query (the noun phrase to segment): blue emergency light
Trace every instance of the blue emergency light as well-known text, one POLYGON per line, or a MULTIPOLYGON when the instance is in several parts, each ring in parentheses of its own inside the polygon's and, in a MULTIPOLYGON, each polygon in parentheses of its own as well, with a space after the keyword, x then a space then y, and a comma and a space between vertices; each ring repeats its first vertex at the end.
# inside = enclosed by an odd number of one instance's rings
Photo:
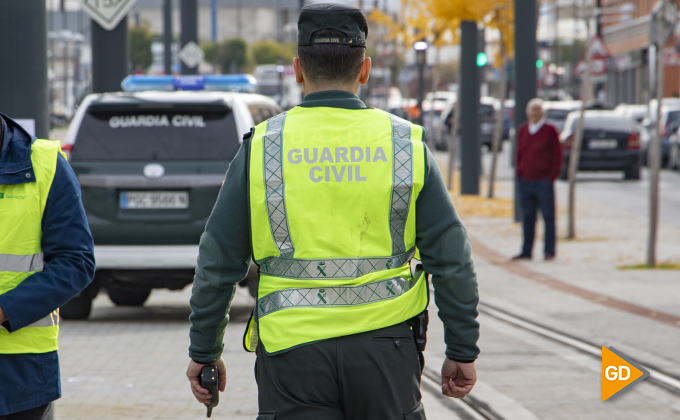
POLYGON ((204 75, 196 76, 184 75, 180 76, 166 75, 155 76, 151 75, 128 75, 121 83, 122 90, 128 92, 153 91, 201 90, 208 91, 223 91, 246 92, 253 93, 257 91, 257 81, 252 75, 246 74, 235 74, 231 75, 204 75))

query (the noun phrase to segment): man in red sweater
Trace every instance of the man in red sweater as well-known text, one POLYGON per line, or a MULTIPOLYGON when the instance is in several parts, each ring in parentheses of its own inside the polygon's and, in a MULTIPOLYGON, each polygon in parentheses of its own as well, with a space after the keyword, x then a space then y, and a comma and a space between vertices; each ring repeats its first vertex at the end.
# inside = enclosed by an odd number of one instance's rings
POLYGON ((545 223, 545 237, 544 250, 545 260, 552 260, 555 256, 555 244, 556 240, 554 182, 560 171, 562 163, 562 151, 558 133, 555 127, 545 122, 542 99, 534 98, 527 105, 527 114, 528 122, 521 125, 518 131, 516 170, 518 176, 520 201, 523 215, 523 244, 521 253, 513 258, 514 260, 531 259, 537 214, 539 208, 545 223))

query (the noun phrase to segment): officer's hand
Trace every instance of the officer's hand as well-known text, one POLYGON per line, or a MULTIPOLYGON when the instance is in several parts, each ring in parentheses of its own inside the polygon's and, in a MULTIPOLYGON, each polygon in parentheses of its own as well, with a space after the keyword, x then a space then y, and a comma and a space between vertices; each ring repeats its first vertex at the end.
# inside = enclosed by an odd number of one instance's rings
POLYGON ((442 377, 441 381, 442 389, 442 394, 449 397, 461 398, 468 394, 472 389, 477 380, 476 375, 476 370, 474 362, 470 363, 460 363, 446 358, 442 367, 442 377))
MULTIPOLYGON (((191 360, 187 369, 186 374, 190 382, 192 392, 197 400, 202 403, 209 403, 211 399, 211 395, 208 390, 200 385, 200 377, 201 369, 207 364, 201 364, 191 360)), ((226 367, 222 358, 210 364, 217 367, 219 378, 219 391, 223 393, 226 387, 227 377, 226 367)))

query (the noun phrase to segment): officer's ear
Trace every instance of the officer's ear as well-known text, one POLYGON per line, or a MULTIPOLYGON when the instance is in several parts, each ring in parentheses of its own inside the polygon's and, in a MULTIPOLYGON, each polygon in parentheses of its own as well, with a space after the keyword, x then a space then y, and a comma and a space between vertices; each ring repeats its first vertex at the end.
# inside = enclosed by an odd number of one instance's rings
POLYGON ((298 57, 294 57, 293 60, 293 65, 295 73, 296 81, 299 84, 303 84, 304 80, 303 72, 302 71, 302 67, 300 63, 300 61, 298 57))
POLYGON ((371 58, 369 57, 365 57, 362 63, 361 68, 360 74, 359 81, 361 85, 366 85, 367 82, 369 78, 369 74, 371 69, 371 58))

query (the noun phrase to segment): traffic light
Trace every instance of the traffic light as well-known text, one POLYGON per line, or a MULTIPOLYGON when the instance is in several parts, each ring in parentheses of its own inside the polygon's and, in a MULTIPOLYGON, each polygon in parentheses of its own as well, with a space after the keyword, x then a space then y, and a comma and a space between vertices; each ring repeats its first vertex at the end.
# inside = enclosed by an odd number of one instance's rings
POLYGON ((544 64, 543 60, 539 59, 537 59, 536 63, 536 67, 538 68, 542 68, 544 64))
POLYGON ((488 62, 488 58, 485 52, 479 52, 477 55, 477 65, 478 67, 482 67, 486 65, 488 62))

